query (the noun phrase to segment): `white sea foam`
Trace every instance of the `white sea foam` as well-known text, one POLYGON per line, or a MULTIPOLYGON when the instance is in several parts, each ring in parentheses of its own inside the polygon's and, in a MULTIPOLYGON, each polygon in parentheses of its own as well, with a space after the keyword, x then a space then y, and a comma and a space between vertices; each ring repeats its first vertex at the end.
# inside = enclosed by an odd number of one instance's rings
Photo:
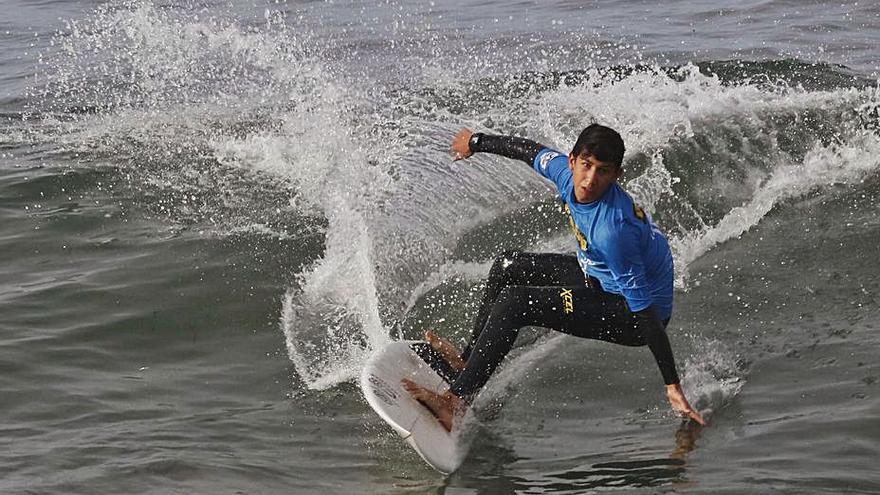
POLYGON ((594 120, 613 127, 625 137, 628 157, 636 153, 652 154, 668 145, 674 139, 693 136, 696 128, 708 122, 736 119, 747 122, 751 117, 760 122, 759 113, 769 111, 795 111, 800 109, 833 107, 853 101, 861 95, 861 91, 848 89, 829 91, 807 91, 785 88, 774 91, 751 85, 725 85, 717 77, 702 74, 696 66, 689 65, 680 69, 675 79, 658 69, 636 71, 630 75, 617 78, 600 69, 589 70, 587 83, 576 86, 563 86, 543 94, 521 111, 529 115, 526 126, 538 134, 548 137, 554 143, 573 143, 584 124, 594 120))
MULTIPOLYGON (((768 179, 759 186, 753 197, 748 203, 732 209, 716 224, 682 238, 672 239, 677 262, 686 267, 694 260, 718 244, 739 236, 754 226, 771 211, 774 206, 787 199, 800 196, 814 189, 840 184, 851 184, 859 182, 866 176, 880 171, 880 137, 870 132, 864 132, 850 138, 846 143, 826 146, 816 143, 801 163, 779 164, 768 179)), ((685 274, 679 271, 679 279, 685 274)))

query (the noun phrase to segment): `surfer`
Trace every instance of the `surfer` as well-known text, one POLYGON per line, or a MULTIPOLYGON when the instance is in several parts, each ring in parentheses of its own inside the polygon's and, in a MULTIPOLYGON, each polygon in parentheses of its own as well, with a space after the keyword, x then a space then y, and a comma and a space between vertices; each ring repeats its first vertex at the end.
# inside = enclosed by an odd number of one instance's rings
POLYGON ((681 388, 671 347, 665 330, 672 313, 673 285, 673 262, 667 239, 650 218, 619 185, 625 148, 620 134, 608 127, 592 124, 583 130, 568 155, 530 140, 517 137, 474 133, 465 127, 454 137, 451 148, 455 160, 465 159, 477 152, 491 153, 522 161, 556 185, 569 218, 569 224, 577 242, 576 254, 507 252, 498 257, 491 268, 469 342, 462 353, 444 339, 429 331, 425 335, 427 341, 443 355, 457 374, 448 391, 439 395, 408 380, 403 381, 405 388, 432 411, 447 430, 451 430, 454 418, 470 403, 511 349, 520 328, 527 326, 541 326, 579 337, 595 339, 628 346, 648 346, 659 366, 670 405, 681 416, 705 425, 704 419, 689 403, 681 388))

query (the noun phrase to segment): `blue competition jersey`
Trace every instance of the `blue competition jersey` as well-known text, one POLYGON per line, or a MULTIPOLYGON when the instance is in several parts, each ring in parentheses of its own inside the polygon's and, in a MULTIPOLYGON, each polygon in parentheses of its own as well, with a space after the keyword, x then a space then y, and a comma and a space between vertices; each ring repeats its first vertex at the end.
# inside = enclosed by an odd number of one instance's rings
POLYGON ((671 318, 673 297, 673 262, 667 239, 649 217, 615 181, 600 200, 585 204, 577 202, 574 193, 572 172, 569 168, 567 155, 551 149, 544 149, 536 156, 533 165, 537 172, 555 183, 570 216, 570 224, 578 240, 577 255, 580 264, 585 273, 599 280, 603 290, 624 296, 631 310, 635 312, 653 306, 660 320, 671 318))

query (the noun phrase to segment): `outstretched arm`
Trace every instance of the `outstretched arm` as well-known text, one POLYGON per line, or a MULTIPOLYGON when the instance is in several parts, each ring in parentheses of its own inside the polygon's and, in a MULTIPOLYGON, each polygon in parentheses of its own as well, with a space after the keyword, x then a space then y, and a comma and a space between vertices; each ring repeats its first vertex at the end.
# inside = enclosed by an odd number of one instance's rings
POLYGON ((548 147, 533 141, 519 137, 473 133, 470 129, 464 128, 454 137, 451 148, 455 160, 469 158, 474 152, 485 152, 499 155, 525 162, 531 168, 538 153, 548 147))
POLYGON ((638 316, 638 324, 646 338, 648 346, 657 362, 666 385, 666 393, 671 406, 674 410, 692 419, 700 424, 705 425, 704 419, 688 402, 681 388, 671 347, 666 333, 659 319, 650 307, 634 313, 638 316))
POLYGON ((636 324, 656 360, 666 386, 667 397, 673 409, 701 424, 705 424, 703 418, 689 403, 685 397, 681 388, 671 347, 664 324, 652 306, 652 296, 648 286, 647 276, 640 249, 640 231, 637 224, 624 222, 611 243, 613 247, 606 258, 606 262, 627 301, 628 306, 636 316, 636 324))

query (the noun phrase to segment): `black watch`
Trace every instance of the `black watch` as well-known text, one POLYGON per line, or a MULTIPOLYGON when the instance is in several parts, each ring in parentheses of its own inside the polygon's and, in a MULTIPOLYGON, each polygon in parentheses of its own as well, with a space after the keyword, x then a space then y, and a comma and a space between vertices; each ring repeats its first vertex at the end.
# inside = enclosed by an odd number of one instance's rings
POLYGON ((471 152, 476 152, 479 145, 482 137, 483 137, 483 133, 473 133, 469 139, 468 144, 469 148, 471 152))

